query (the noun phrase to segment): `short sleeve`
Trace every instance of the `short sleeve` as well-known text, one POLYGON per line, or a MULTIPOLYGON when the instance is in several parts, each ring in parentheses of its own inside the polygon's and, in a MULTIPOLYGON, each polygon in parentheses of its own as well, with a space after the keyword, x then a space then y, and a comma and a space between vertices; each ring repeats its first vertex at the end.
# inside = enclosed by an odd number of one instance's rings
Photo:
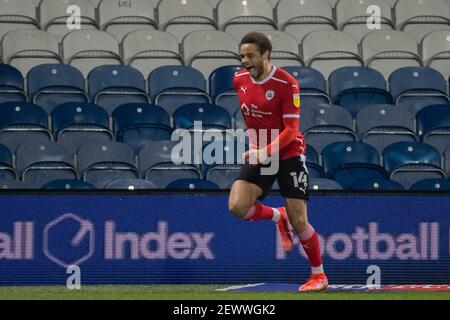
POLYGON ((289 118, 294 118, 299 119, 300 111, 300 93, 299 86, 297 82, 288 82, 288 87, 285 91, 283 102, 283 110, 282 108, 283 114, 282 116, 284 119, 289 118))

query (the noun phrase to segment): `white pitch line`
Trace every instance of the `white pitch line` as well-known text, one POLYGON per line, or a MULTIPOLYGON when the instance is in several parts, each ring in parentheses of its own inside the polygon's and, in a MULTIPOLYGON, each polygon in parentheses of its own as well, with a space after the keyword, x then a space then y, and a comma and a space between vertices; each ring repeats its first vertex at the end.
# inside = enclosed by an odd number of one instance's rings
POLYGON ((254 287, 266 284, 267 283, 259 283, 255 284, 251 284, 239 286, 231 286, 226 288, 220 289, 215 289, 215 291, 225 291, 239 289, 245 288, 254 287))

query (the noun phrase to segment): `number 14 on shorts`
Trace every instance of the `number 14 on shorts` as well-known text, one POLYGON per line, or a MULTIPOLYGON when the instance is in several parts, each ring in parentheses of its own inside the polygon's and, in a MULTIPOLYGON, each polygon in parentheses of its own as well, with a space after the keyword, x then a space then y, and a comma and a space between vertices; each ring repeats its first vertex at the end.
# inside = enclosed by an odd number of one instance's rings
POLYGON ((307 187, 307 174, 303 171, 299 172, 290 172, 290 176, 292 176, 295 189, 296 188, 298 188, 304 192, 307 187))

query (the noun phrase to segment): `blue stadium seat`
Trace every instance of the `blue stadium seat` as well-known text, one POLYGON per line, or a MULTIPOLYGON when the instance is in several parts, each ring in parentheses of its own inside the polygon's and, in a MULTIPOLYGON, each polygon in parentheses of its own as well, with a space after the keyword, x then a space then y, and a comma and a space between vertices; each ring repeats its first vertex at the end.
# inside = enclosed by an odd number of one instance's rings
POLYGON ((444 168, 446 172, 448 177, 450 178, 450 147, 448 147, 444 152, 444 168))
POLYGON ((450 191, 450 180, 444 179, 424 179, 413 184, 410 188, 410 190, 423 191, 450 191))
POLYGON ((336 181, 324 178, 310 178, 309 183, 309 190, 341 190, 343 189, 341 185, 336 181))
POLYGON ((147 180, 139 179, 118 179, 120 180, 115 180, 107 184, 104 188, 105 189, 117 189, 126 190, 147 189, 157 189, 158 187, 152 182, 147 180))
POLYGON ((211 100, 206 91, 206 82, 202 73, 194 68, 187 66, 181 66, 174 65, 170 66, 164 66, 157 68, 150 73, 148 80, 150 95, 154 103, 162 107, 172 115, 177 108, 185 104, 192 103, 211 103, 211 100))
POLYGON ((41 188, 41 189, 64 190, 80 190, 95 189, 95 187, 91 184, 84 181, 71 179, 58 179, 60 180, 55 180, 45 183, 41 188))
POLYGON ((15 189, 31 189, 32 187, 26 182, 18 180, 6 179, 7 180, 0 179, 0 190, 15 189))
POLYGON ((40 107, 31 103, 21 102, 6 102, 1 104, 0 105, 0 111, 1 115, 0 120, 0 142, 8 147, 11 152, 15 152, 16 148, 21 144, 28 141, 41 142, 47 142, 53 139, 48 127, 48 114, 40 107))
POLYGON ((112 114, 115 108, 120 105, 128 103, 148 103, 149 99, 146 93, 145 80, 140 71, 129 66, 117 65, 104 65, 95 68, 89 73, 88 78, 89 95, 90 95, 92 101, 102 107, 110 114, 112 114))
POLYGON ((308 144, 313 146, 319 154, 325 146, 331 143, 339 141, 356 141, 357 139, 353 129, 353 120, 351 114, 345 109, 338 106, 326 104, 317 104, 302 108, 301 113, 300 128, 308 144))
POLYGON ((213 168, 218 168, 218 166, 224 167, 235 166, 239 166, 244 164, 242 157, 243 153, 248 150, 248 137, 244 135, 235 138, 228 136, 223 139, 216 139, 212 142, 204 143, 202 149, 202 172, 206 177, 209 170, 213 168))
POLYGON ((234 90, 233 81, 235 73, 242 68, 242 66, 235 65, 231 66, 224 66, 218 68, 212 72, 209 78, 209 91, 212 98, 213 103, 221 106, 225 108, 230 114, 234 114, 240 107, 239 101, 235 88, 234 90))
POLYGON ((74 154, 76 153, 80 146, 88 142, 104 143, 114 140, 113 134, 109 127, 109 117, 106 111, 102 108, 95 104, 89 103, 75 103, 69 102, 56 107, 51 114, 52 122, 52 129, 55 140, 62 144, 74 154))
POLYGON ((326 84, 326 80, 322 74, 318 70, 307 67, 290 66, 286 67, 283 67, 283 69, 292 75, 298 82, 300 87, 300 91, 301 101, 302 106, 307 106, 322 103, 326 104, 331 103, 331 101, 327 93, 326 84))
POLYGON ((156 184, 158 188, 164 188, 173 181, 181 179, 197 179, 201 178, 201 173, 199 168, 195 166, 200 161, 194 153, 190 144, 189 146, 189 150, 182 149, 178 141, 152 141, 143 146, 138 155, 140 167, 141 176, 143 179, 152 181, 156 184))
POLYGON ((204 129, 215 129, 222 130, 231 129, 231 116, 225 109, 219 106, 211 104, 204 104, 190 103, 180 107, 174 112, 173 117, 174 128, 176 129, 180 128, 190 130, 194 130, 194 122, 201 121, 202 127, 204 129))
POLYGON ((240 171, 241 166, 228 166, 226 167, 214 167, 209 170, 206 179, 218 185, 220 189, 230 189, 234 181, 238 178, 240 171))
POLYGON ((341 106, 347 109, 352 115, 355 118, 359 110, 368 105, 373 104, 392 104, 392 98, 390 94, 386 89, 386 83, 382 74, 375 70, 368 67, 342 67, 332 72, 329 78, 330 95, 333 103, 341 106))
POLYGON ((389 179, 377 178, 373 178, 367 179, 363 178, 355 182, 346 189, 349 190, 374 190, 372 191, 379 190, 404 190, 403 186, 399 183, 395 181, 393 181, 389 179))
POLYGON ((383 167, 380 166, 380 161, 378 153, 374 148, 367 144, 359 142, 335 142, 325 148, 322 153, 323 167, 327 178, 335 180, 341 184, 344 189, 346 189, 361 178, 386 178, 387 174, 383 167))
POLYGON ((158 106, 149 104, 138 104, 132 103, 117 107, 112 116, 114 132, 118 141, 123 142, 132 147, 136 153, 136 155, 143 145, 152 140, 171 140, 171 136, 172 130, 170 126, 170 116, 164 109, 158 106))
POLYGON ((89 98, 85 90, 84 78, 80 71, 70 65, 62 64, 44 64, 37 66, 30 70, 27 76, 28 81, 27 85, 28 89, 28 94, 32 102, 42 107, 50 114, 56 106, 68 102, 88 102, 89 98))
POLYGON ((380 155, 387 146, 396 142, 404 141, 415 142, 419 140, 415 132, 414 119, 414 115, 406 108, 401 108, 397 106, 385 104, 386 105, 370 105, 360 110, 356 118, 356 122, 357 134, 361 142, 367 143, 373 146, 380 155))
POLYGON ((12 155, 9 149, 5 146, 1 144, 0 145, 0 180, 6 180, 11 179, 13 180, 17 178, 17 176, 16 172, 13 168, 13 162, 12 155))
POLYGON ((446 81, 442 74, 436 70, 428 67, 404 67, 394 71, 389 77, 390 91, 393 97, 395 104, 406 103, 412 105, 413 110, 417 112, 425 106, 435 104, 446 104, 450 102, 449 98, 446 93, 446 81))
POLYGON ((245 122, 243 116, 241 109, 240 108, 236 110, 234 114, 234 128, 236 129, 240 129, 245 130, 246 128, 245 122))
POLYGON ((20 71, 13 67, 7 64, 0 64, 0 103, 12 101, 26 101, 27 97, 24 91, 23 81, 23 77, 20 71))
POLYGON ((432 146, 418 142, 413 143, 405 142, 398 142, 389 146, 383 151, 384 167, 389 173, 391 179, 402 184, 405 189, 409 189, 411 185, 418 181, 430 178, 445 178, 445 172, 440 166, 440 153, 432 146))
POLYGON ((166 189, 171 190, 216 190, 220 188, 214 183, 210 181, 201 179, 179 179, 181 180, 177 180, 173 181, 166 186, 166 189))
POLYGON ((212 182, 219 186, 220 189, 225 189, 230 188, 232 183, 237 177, 244 162, 242 158, 243 153, 249 149, 247 140, 245 136, 237 137, 235 138, 226 137, 226 139, 218 140, 204 145, 202 153, 203 157, 202 171, 207 180, 212 182))
POLYGON ((324 177, 324 173, 323 169, 320 164, 320 161, 319 156, 317 152, 312 146, 308 145, 307 144, 306 151, 306 165, 309 173, 309 177, 312 178, 320 178, 324 177))
POLYGON ((450 145, 450 104, 439 105, 431 105, 424 108, 419 111, 416 116, 417 130, 419 136, 423 142, 431 145, 437 149, 442 154, 450 145))
POLYGON ((78 179, 79 177, 72 154, 63 146, 55 142, 27 142, 18 147, 16 153, 16 157, 17 171, 21 176, 22 181, 26 182, 33 188, 39 188, 47 182, 60 179, 78 179))
POLYGON ((80 172, 83 176, 83 180, 92 184, 98 189, 102 188, 113 180, 124 179, 130 179, 140 178, 136 166, 136 161, 134 152, 130 147, 122 143, 115 142, 99 143, 95 143, 91 142, 86 144, 79 148, 77 155, 78 155, 78 167, 80 172))

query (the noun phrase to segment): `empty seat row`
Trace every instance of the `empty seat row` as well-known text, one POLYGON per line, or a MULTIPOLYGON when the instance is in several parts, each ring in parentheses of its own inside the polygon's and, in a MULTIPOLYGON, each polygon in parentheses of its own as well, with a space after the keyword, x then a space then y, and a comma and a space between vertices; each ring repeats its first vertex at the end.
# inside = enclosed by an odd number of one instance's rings
MULTIPOLYGON (((102 188, 112 181, 122 179, 142 179, 152 181, 158 185, 165 187, 171 182, 178 179, 195 179, 204 178, 213 182, 222 189, 228 188, 239 172, 241 163, 237 162, 245 148, 229 147, 237 144, 235 140, 225 140, 215 145, 207 144, 195 152, 194 146, 182 147, 178 141, 155 141, 147 143, 136 155, 130 147, 120 143, 86 143, 78 151, 75 158, 64 146, 54 142, 25 143, 17 149, 13 156, 6 147, 0 146, 0 180, 20 180, 38 188, 50 181, 60 179, 81 179, 92 184, 97 188, 102 188)), ((311 172, 311 178, 325 178, 335 180, 346 190, 362 179, 390 179, 399 183, 407 190, 415 183, 425 179, 446 179, 450 170, 450 147, 445 153, 443 161, 435 148, 423 143, 397 142, 385 148, 381 160, 377 151, 369 145, 358 142, 336 142, 327 146, 322 152, 323 174, 318 176, 311 172)), ((307 167, 314 167, 316 164, 310 162, 307 167)))
MULTIPOLYGON (((313 168, 311 175, 316 178, 326 178, 338 181, 344 189, 348 189, 359 180, 367 178, 376 179, 384 179, 389 178, 401 184, 405 189, 409 189, 415 182, 426 179, 446 179, 450 172, 448 169, 450 152, 450 148, 446 149, 443 160, 440 154, 433 146, 424 143, 414 142, 396 142, 386 147, 380 155, 375 148, 367 144, 360 142, 334 142, 324 148, 321 155, 322 161, 322 167, 317 162, 309 163, 309 167, 313 168)), ((318 157, 314 150, 310 151, 310 161, 317 160, 318 157)))
POLYGON ((27 20, 9 17, 8 25, 14 23, 28 27, 41 28, 61 37, 71 30, 64 25, 77 24, 69 17, 77 15, 84 28, 106 30, 121 40, 127 32, 138 29, 158 29, 170 31, 181 41, 189 31, 201 29, 218 29, 232 33, 238 40, 250 29, 278 29, 287 31, 298 36, 300 41, 308 32, 320 29, 337 29, 346 31, 359 40, 368 31, 367 22, 375 14, 379 16, 378 27, 372 22, 372 28, 384 28, 404 30, 414 35, 418 41, 429 31, 444 29, 450 29, 450 9, 446 0, 398 0, 394 7, 383 0, 360 1, 356 0, 340 0, 334 9, 327 0, 305 0, 299 1, 283 0, 276 3, 274 7, 268 0, 229 0, 212 4, 207 0, 161 0, 156 4, 149 0, 139 0, 103 1, 98 4, 97 10, 92 2, 84 0, 61 1, 57 0, 44 0, 39 4, 38 16, 33 4, 25 0, 16 0, 12 2, 6 1, 0 7, 0 11, 4 11, 14 17, 13 14, 24 16, 27 20), (422 20, 426 16, 426 21, 422 20))
POLYGON ((302 112, 300 128, 304 135, 307 142, 320 152, 327 145, 335 141, 360 141, 372 145, 379 153, 386 147, 394 142, 405 141, 413 142, 420 141, 433 145, 441 154, 450 144, 450 104, 431 105, 424 108, 415 115, 406 108, 389 105, 370 105, 359 111, 356 118, 355 128, 350 113, 341 107, 327 104, 320 104, 303 108, 302 112))
MULTIPOLYGON (((405 190, 401 184, 395 181, 388 179, 367 178, 358 180, 346 189, 350 191, 367 191, 371 192, 378 191, 401 191, 405 190)), ((198 192, 225 190, 220 188, 218 185, 211 181, 197 178, 198 179, 176 179, 165 186, 166 190, 181 192, 192 191, 198 192)), ((131 191, 134 190, 145 190, 150 191, 154 189, 162 189, 163 187, 148 180, 138 179, 120 179, 112 181, 105 185, 103 189, 114 190, 114 189, 131 191)), ((40 189, 57 190, 90 190, 95 189, 95 186, 85 181, 72 179, 60 179, 47 182, 40 189)), ((438 191, 448 192, 450 189, 450 180, 429 178, 415 182, 409 189, 413 191, 431 191, 434 193, 438 191)), ((334 180, 323 178, 310 178, 308 185, 309 191, 338 190, 344 190, 338 182, 334 180)), ((15 180, 4 180, 0 179, 0 189, 28 189, 32 187, 27 182, 15 180)), ((273 187, 274 192, 279 190, 276 183, 273 187)))
MULTIPOLYGON (((218 67, 226 65, 240 64, 239 43, 233 36, 225 32, 213 30, 200 30, 189 33, 184 39, 181 46, 171 34, 157 30, 141 30, 129 33, 121 44, 112 36, 107 33, 96 30, 83 30, 73 31, 64 38, 60 49, 57 39, 49 33, 37 30, 15 30, 4 36, 2 43, 2 62, 16 66, 24 75, 35 65, 43 63, 67 63, 79 68, 85 77, 97 66, 107 64, 126 64, 136 68, 146 76, 159 65, 189 65, 200 70, 206 78, 218 67)), ((426 34, 420 46, 411 35, 401 31, 384 29, 372 31, 365 36, 359 45, 357 40, 342 31, 330 30, 320 30, 309 33, 299 46, 292 36, 284 32, 275 30, 264 31, 271 39, 273 43, 272 61, 281 67, 303 65, 316 68, 327 78, 333 70, 343 66, 369 66, 379 71, 387 79, 393 70, 406 66, 429 66, 438 70, 447 78, 450 74, 450 63, 446 53, 449 49, 450 30, 440 30, 426 34)))
MULTIPOLYGON (((11 101, 29 101, 38 104, 51 113, 54 107, 65 102, 91 102, 101 105, 111 114, 117 106, 126 103, 145 103, 152 102, 163 107, 171 114, 181 105, 189 103, 213 103, 223 106, 233 115, 240 106, 233 85, 234 74, 240 67, 236 65, 220 67, 212 72, 208 79, 209 89, 203 76, 198 70, 187 66, 162 66, 152 71, 147 81, 138 70, 128 66, 107 65, 97 67, 89 73, 86 86, 82 74, 73 66, 62 64, 47 64, 35 66, 28 74, 26 90, 21 72, 9 65, 0 64, 0 102, 11 101)), ((354 118, 361 109, 368 105, 377 104, 409 104, 411 111, 417 112, 426 105, 435 104, 444 104, 450 102, 446 81, 440 73, 432 68, 420 67, 404 67, 394 71, 389 78, 389 84, 385 81, 382 75, 375 70, 367 67, 343 67, 336 70, 331 74, 327 82, 320 72, 311 68, 287 66, 283 68, 296 78, 300 85, 302 105, 307 106, 320 103, 331 103, 342 106, 348 110, 354 118)))

